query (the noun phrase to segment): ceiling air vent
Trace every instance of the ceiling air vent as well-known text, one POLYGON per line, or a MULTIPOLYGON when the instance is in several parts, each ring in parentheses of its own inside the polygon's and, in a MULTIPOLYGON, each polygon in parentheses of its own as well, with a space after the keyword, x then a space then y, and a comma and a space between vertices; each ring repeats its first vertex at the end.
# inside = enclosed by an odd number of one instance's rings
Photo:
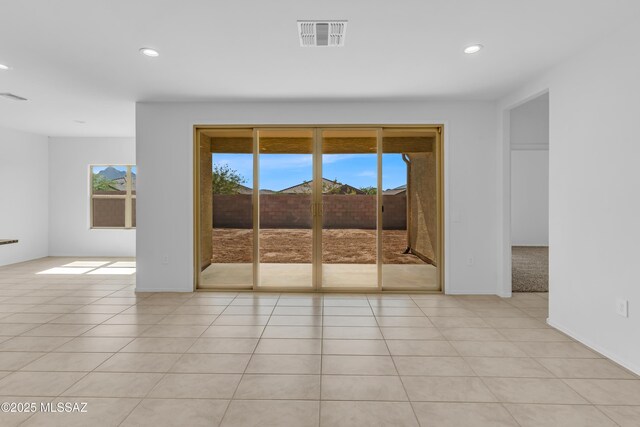
POLYGON ((17 101, 27 101, 27 99, 16 95, 11 93, 0 93, 0 96, 5 97, 5 98, 17 101))
POLYGON ((344 46, 346 33, 347 21, 297 21, 300 44, 303 47, 340 47, 344 46))

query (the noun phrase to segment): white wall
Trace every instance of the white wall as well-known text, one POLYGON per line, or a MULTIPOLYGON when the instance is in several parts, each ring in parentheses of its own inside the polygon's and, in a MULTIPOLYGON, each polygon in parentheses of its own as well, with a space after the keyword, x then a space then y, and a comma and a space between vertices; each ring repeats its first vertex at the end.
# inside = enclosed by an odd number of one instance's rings
POLYGON ((109 164, 135 164, 135 138, 83 138, 73 137, 71 138, 49 138, 49 180, 50 184, 49 201, 49 256, 135 256, 135 249, 136 229, 90 229, 90 209, 89 166, 109 164))
POLYGON ((510 111, 511 176, 511 244, 518 246, 548 246, 549 200, 549 95, 546 93, 510 111))
POLYGON ((515 246, 548 246, 549 224, 549 150, 512 150, 511 155, 511 243, 515 246))
POLYGON ((549 94, 546 93, 513 109, 510 113, 510 129, 511 145, 512 149, 548 149, 549 141, 549 94))
POLYGON ((395 123, 400 124, 445 123, 445 290, 450 293, 495 293, 497 256, 496 185, 497 180, 495 102, 451 102, 447 103, 409 102, 338 102, 278 103, 256 102, 249 103, 137 103, 137 155, 139 175, 138 182, 137 289, 141 291, 191 291, 193 287, 193 168, 193 124, 346 124, 350 123, 365 124, 395 123), (469 257, 475 259, 471 266, 467 262, 469 257), (165 265, 161 260, 166 256, 169 262, 165 265))
POLYGON ((48 142, 47 137, 0 128, 0 182, 2 187, 0 201, 0 239, 18 239, 20 243, 0 246, 0 266, 47 256, 48 227, 47 223, 48 203, 48 142))
POLYGON ((640 374, 640 278, 637 265, 640 252, 640 166, 640 128, 637 123, 640 116, 640 57, 634 53, 636 42, 640 37, 640 27, 636 25, 621 30, 603 41, 589 46, 587 51, 567 61, 501 102, 507 106, 548 87, 550 98, 550 306, 549 323, 607 356, 640 374), (616 301, 619 297, 629 300, 629 318, 616 315, 616 301))

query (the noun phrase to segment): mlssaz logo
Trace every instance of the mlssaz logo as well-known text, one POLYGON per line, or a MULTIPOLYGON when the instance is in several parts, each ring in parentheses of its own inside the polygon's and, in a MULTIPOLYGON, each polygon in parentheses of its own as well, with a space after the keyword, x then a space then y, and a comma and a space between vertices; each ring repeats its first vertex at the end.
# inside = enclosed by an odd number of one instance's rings
POLYGON ((40 407, 40 412, 55 413, 87 413, 87 402, 59 402, 55 403, 51 402, 41 402, 40 407))

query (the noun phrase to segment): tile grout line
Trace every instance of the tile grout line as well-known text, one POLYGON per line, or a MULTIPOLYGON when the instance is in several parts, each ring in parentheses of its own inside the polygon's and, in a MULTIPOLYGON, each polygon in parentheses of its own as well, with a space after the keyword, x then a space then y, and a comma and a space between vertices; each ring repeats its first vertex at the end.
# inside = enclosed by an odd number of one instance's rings
MULTIPOLYGON (((484 380, 483 377, 479 376, 477 370, 473 368, 473 365, 469 364, 465 357, 460 353, 456 347, 452 345, 453 349, 458 355, 476 375, 484 386, 494 398, 496 403, 500 405, 509 415, 514 422, 519 426, 522 426, 517 420, 513 414, 508 409, 503 402, 501 402, 484 380)), ((491 327, 491 329, 495 330, 509 342, 512 343, 508 338, 502 334, 495 328, 491 327)), ((527 354, 527 359, 532 357, 527 354)), ((448 339, 447 342, 451 342, 448 339)))
MULTIPOLYGON (((51 350, 43 352, 44 354, 30 362, 26 365, 19 369, 12 372, 13 373, 20 372, 20 369, 43 358, 58 348, 74 339, 76 337, 73 337, 64 343, 59 346, 54 348, 51 350)), ((49 323, 53 320, 57 319, 62 316, 70 313, 61 313, 60 315, 55 317, 49 321, 36 326, 16 336, 23 336, 22 334, 32 330, 49 323)), ((51 397, 46 395, 48 402, 51 402, 60 397, 68 388, 64 390, 59 395, 51 397)), ((33 305, 33 307, 37 307, 39 305, 50 305, 46 302, 51 302, 59 297, 53 297, 49 300, 45 301, 45 303, 37 304, 33 305)), ((28 417, 22 422, 19 424, 21 425, 25 423, 35 415, 35 413, 28 417)), ((69 386, 70 388, 74 385, 88 374, 88 372, 76 381, 69 386)), ((89 305, 93 303, 88 303, 81 306, 81 308, 89 305)), ((69 290, 69 294, 73 294, 73 290, 69 290)))
MULTIPOLYGON (((580 405, 583 406, 588 406, 595 407, 598 411, 602 413, 610 419, 607 415, 596 406, 574 389, 561 378, 556 375, 539 362, 533 357, 527 354, 527 359, 531 359, 545 370, 553 376, 551 378, 533 377, 536 379, 557 379, 561 381, 588 402, 591 404, 589 405, 580 405)), ((521 425, 517 420, 514 415, 505 404, 510 402, 500 402, 495 395, 491 389, 489 388, 484 380, 484 377, 479 375, 476 369, 471 365, 467 362, 472 370, 482 382, 489 391, 496 399, 500 404, 517 424, 521 425)), ((511 305, 517 309, 530 317, 533 317, 517 306, 515 306, 508 301, 506 302, 511 305)), ((495 330, 501 335, 503 335, 498 328, 492 328, 495 330)), ((509 339, 505 336, 509 342, 513 343, 515 342, 509 339)), ((511 377, 504 377, 498 376, 497 378, 513 378, 511 377)), ((466 357, 462 357, 466 361, 466 357)), ((515 328, 518 329, 523 329, 521 328, 515 328)))
MULTIPOLYGON (((167 371, 167 372, 162 373, 162 375, 149 389, 145 396, 141 398, 137 404, 130 410, 118 425, 122 425, 131 415, 147 397, 160 382, 168 375, 184 354, 187 354, 188 350, 194 345, 197 340, 208 328, 207 326, 199 336, 195 338, 194 342, 182 353, 180 355, 167 371)), ((175 312, 177 310, 181 307, 185 305, 185 303, 183 303, 178 306, 171 313, 175 312)), ((212 321, 212 323, 219 317, 219 313, 212 321)), ((194 295, 187 299, 188 300, 192 299, 196 295, 194 295)), ((163 319, 170 314, 166 314, 162 319, 163 319)), ((230 304, 233 300, 228 303, 230 304)))
MULTIPOLYGON (((59 398, 68 390, 83 379, 89 375, 93 370, 91 371, 83 372, 84 374, 62 391, 62 392, 55 396, 47 400, 50 402, 52 402, 59 398)), ((29 363, 32 363, 43 358, 47 355, 53 353, 55 349, 59 348, 69 342, 76 338, 77 338, 77 335, 59 346, 47 352, 43 355, 37 359, 29 363)), ((34 416, 35 416, 36 412, 19 424, 21 425, 25 423, 34 416)), ((93 304, 89 303, 82 306, 81 308, 93 304)), ((61 315, 51 320, 54 320, 63 315, 61 315)), ((14 372, 20 372, 19 370, 15 370, 14 372)), ((119 291, 113 291, 118 293, 119 291)), ((94 328, 90 328, 90 330, 94 328)), ((27 372, 29 371, 24 371, 27 372)))
POLYGON ((477 370, 473 368, 473 366, 466 360, 465 356, 462 356, 454 346, 454 350, 458 353, 458 356, 468 365, 472 372, 476 373, 476 377, 480 380, 483 385, 495 399, 495 402, 501 406, 509 415, 514 422, 519 426, 522 426, 516 419, 514 415, 508 409, 505 405, 505 402, 500 401, 495 394, 480 375, 479 375, 477 370))
MULTIPOLYGON (((462 308, 464 308, 473 312, 476 316, 484 321, 484 319, 489 317, 492 316, 499 316, 501 314, 498 312, 491 313, 490 311, 484 312, 482 311, 486 308, 481 305, 483 304, 477 305, 473 305, 469 305, 462 308), (486 314, 487 316, 484 315, 486 314)), ((322 323, 321 334, 321 369, 320 373, 322 378, 323 373, 322 364, 322 358, 324 351, 324 350, 323 346, 325 337, 324 336, 324 327, 326 327, 325 322, 324 316, 323 315, 321 325, 322 323)), ((520 307, 516 306, 512 307, 523 313, 523 317, 521 318, 529 318, 536 322, 538 322, 542 324, 545 324, 542 322, 540 322, 538 318, 534 316, 523 311, 520 307)), ((277 307, 277 303, 272 307, 271 314, 268 318, 267 324, 263 326, 262 331, 260 338, 258 338, 259 341, 263 339, 263 335, 267 325, 271 322, 273 320, 271 316, 274 316, 275 308, 273 307, 277 307)), ((175 310, 170 313, 164 314, 163 312, 163 316, 161 318, 161 319, 165 319, 168 315, 169 316, 181 307, 185 306, 189 300, 185 301, 183 301, 179 304, 176 304, 174 309, 175 310)), ((569 345, 570 344, 575 344, 575 341, 571 340, 572 341, 565 341, 543 340, 538 342, 565 344, 569 345)), ((119 313, 107 313, 112 315, 109 317, 101 323, 96 325, 91 325, 94 327, 99 325, 102 324, 115 316, 116 316, 124 311, 126 311, 137 305, 136 303, 134 306, 130 306, 119 313)), ((127 291, 125 290, 131 287, 131 285, 128 285, 124 287, 124 288, 116 290, 112 290, 111 293, 102 297, 103 298, 109 298, 109 296, 113 294, 127 291)), ((384 341, 391 358, 394 363, 394 364, 396 371, 396 375, 394 376, 400 376, 398 371, 397 370, 397 366, 395 366, 395 361, 390 353, 388 344, 388 340, 383 336, 384 341)), ((113 355, 104 361, 91 371, 89 373, 93 372, 94 371, 99 368, 102 364, 111 359, 115 354, 116 353, 121 353, 122 348, 124 348, 124 345, 120 350, 116 350, 113 355)), ((58 347, 53 348, 55 349, 44 351, 46 352, 41 352, 45 355, 52 353, 66 353, 64 352, 56 352, 57 349, 65 345, 66 344, 62 344, 58 347)), ((75 314, 75 312, 71 312, 73 313, 61 313, 60 316, 56 317, 50 321, 46 323, 41 324, 35 327, 51 323, 52 321, 61 317, 67 314, 75 314)), ((493 330, 497 332, 502 335, 500 331, 508 328, 498 328, 491 326, 487 329, 493 330)), ((373 317, 374 317, 379 330, 383 329, 380 325, 379 319, 380 320, 382 319, 374 315, 373 317)), ((540 364, 538 361, 539 358, 536 358, 530 355, 529 356, 529 352, 524 352, 527 353, 525 357, 528 359, 530 359, 534 360, 540 364)), ((517 341, 509 340, 508 338, 504 341, 500 341, 505 343, 507 342, 511 344, 516 344, 520 343, 517 341)), ((46 301, 35 305, 25 304, 25 306, 37 307, 39 305, 47 305, 46 301)), ((587 360, 608 360, 607 358, 603 359, 600 357, 593 357, 595 358, 584 359, 587 360)), ((424 316, 424 318, 431 319, 424 312, 423 307, 419 307, 424 316)), ((26 366, 39 360, 45 356, 39 356, 38 358, 34 360, 29 362, 26 366)), ((598 408, 599 412, 603 411, 595 405, 593 404, 586 404, 586 402, 585 401, 585 405, 578 405, 581 406, 595 406, 598 408)), ((552 378, 555 377, 562 380, 566 385, 566 383, 565 379, 561 378, 560 378, 556 375, 552 373, 552 378)), ((476 370, 471 367, 471 370, 476 373, 476 377, 478 377, 482 380, 484 378, 478 376, 476 370)), ((433 325, 434 329, 441 332, 442 330, 440 327, 433 325)), ((210 327, 220 315, 219 313, 212 321, 212 323, 208 326, 210 327)), ((541 329, 542 331, 542 328, 514 328, 517 329, 526 329, 524 330, 533 329, 541 329)), ((474 357, 472 356, 467 356, 469 357, 462 356, 461 358, 466 361, 471 357, 474 357)), ((572 359, 569 357, 570 358, 559 356, 553 358, 562 359, 572 359)), ((108 283, 108 280, 103 280, 99 283, 104 283, 105 287, 108 283)), ((400 328, 406 329, 406 332, 410 331, 411 328, 407 327, 397 327, 400 328)), ((371 308, 372 305, 372 300, 370 299, 369 298, 368 303, 371 308)), ((153 325, 159 325, 161 320, 157 320, 153 325)), ((604 379, 602 380, 611 379, 615 379, 617 378, 612 378, 606 377, 608 378, 596 378, 599 379, 604 379)), ((91 306, 92 304, 93 303, 88 303, 81 307, 91 306)), ((71 337, 69 341, 67 341, 67 342, 71 341, 76 338, 78 338, 78 336, 74 336, 76 337, 71 337)), ((450 340, 446 338, 446 336, 445 335, 444 340, 444 341, 448 342, 452 342, 450 340)), ((150 296, 163 295, 160 293, 155 293, 150 296)), ((256 348, 255 346, 252 353, 252 358, 255 353, 256 348)), ((338 340, 343 339, 347 340, 351 338, 335 338, 338 340)), ((636 378, 630 378, 627 380, 632 381, 638 379, 636 378)), ((282 295, 278 295, 278 301, 280 301, 282 295)), ((536 298, 545 299, 540 296, 536 295, 536 298)), ((507 403, 501 402, 502 406, 504 407, 507 403)), ((537 342, 529 340, 530 343, 534 344, 537 342)), ((229 302, 225 307, 226 310, 230 304, 229 302)), ((169 370, 168 372, 163 375, 164 378, 170 371, 171 370, 169 370)), ((235 300, 238 296, 236 295, 231 301, 235 300)), ((456 350, 456 354, 460 355, 460 352, 455 349, 456 350)), ((14 313, 11 313, 6 315, 7 318, 9 316, 14 313)), ((40 353, 38 352, 32 352, 30 351, 26 353, 40 353)), ((509 357, 507 356, 493 356, 496 357, 509 357)), ((616 405, 619 406, 631 406, 629 405, 616 405)), ((72 290, 68 292, 71 294, 74 292, 72 290)), ((476 342, 483 342, 482 340, 480 341, 475 340, 475 343, 476 342)), ((461 340, 464 341, 474 341, 474 340, 461 340)), ((511 378, 521 378, 516 376, 511 378)), ((424 341, 433 341, 431 340, 421 340, 424 341)), ((27 372, 36 372, 34 371, 24 371, 27 372)), ((488 303, 487 308, 487 309, 490 308, 488 303)), ((24 331, 20 334, 23 334, 27 331, 24 331)), ((180 357, 185 354, 184 351, 180 357)), ((225 415, 228 409, 228 406, 226 411, 225 409, 225 415)), ((137 406, 136 404, 136 408, 138 406, 140 402, 139 401, 137 406)), ((533 337, 535 338, 536 336, 534 333, 533 337)), ((171 366, 173 367, 177 361, 171 366)), ((247 369, 245 365, 245 373, 247 369)), ((82 377, 77 381, 81 381, 82 377)), ((76 309, 81 311, 81 308, 76 309)), ((397 316, 400 317, 407 317, 405 316, 397 316)), ((69 353, 76 353, 74 352, 66 352, 69 353)), ((264 400, 262 399, 255 399, 258 400, 264 400)), ((272 399, 275 400, 281 400, 279 399, 272 399)), ((291 400, 289 399, 282 399, 285 400, 291 400)), ((35 290, 31 291, 35 293, 35 290)), ((145 306, 148 304, 142 304, 145 306)), ((94 328, 90 328, 88 331, 92 329, 94 328)), ((486 387, 486 383, 483 382, 486 387)), ((73 388, 73 385, 69 386, 73 388)), ((151 387, 151 391, 153 388, 155 387, 151 387)), ((610 418, 607 415, 607 419, 610 418)), ((12 336, 8 339, 13 338, 12 336)), ((581 358, 575 358, 578 359, 583 359, 581 358)), ((222 400, 220 399, 214 399, 217 400, 222 400)), ((323 310, 324 308, 324 303, 323 305, 323 310)), ((65 325, 61 323, 60 325, 65 325)), ((405 394, 406 392, 406 387, 405 389, 405 394)), ((48 396, 47 399, 49 399, 50 398, 48 396)), ((414 411, 414 416, 415 414, 415 409, 414 411)), ((202 336, 202 333, 199 335, 202 336)), ((322 384, 319 386, 322 387, 322 384)), ((191 348, 192 344, 189 348, 191 348)), ((479 356, 477 357, 481 357, 483 356, 479 356)), ((251 400, 253 399, 249 399, 247 400, 251 400)), ((607 405, 603 405, 601 406, 605 406, 607 405)), ((604 415, 606 416, 606 412, 604 415)), ((126 416, 128 417, 130 414, 126 416)), ((98 299, 99 301, 101 298, 98 299)), ((533 307, 536 308, 537 310, 537 307, 533 307)), ((86 333, 85 331, 83 334, 86 333)), ((135 339, 135 336, 134 338, 131 339, 135 339)), ((87 373, 85 376, 88 375, 87 373)), ((491 392, 490 388, 489 391, 491 392)), ((507 317, 504 318, 507 319, 507 317)), ((292 339, 295 340, 295 338, 292 339)), ((322 400, 321 397, 320 400, 322 400)), ((164 304, 159 304, 162 305, 164 304)), ((168 305, 170 304, 165 304, 168 305)), ((393 304, 392 307, 394 306, 393 304)), ((324 310, 323 313, 324 315, 324 310)), ((437 317, 439 316, 434 316, 437 317)), ((152 327, 154 326, 149 326, 152 327)), ((205 331, 207 330, 206 328, 205 331)), ((403 334, 405 333, 404 331, 403 334)), ((198 339, 197 337, 196 340, 198 339)), ((13 371, 16 372, 18 371, 13 371)), ((584 378, 579 378, 582 379, 584 378)), ((75 384, 78 382, 74 383, 75 384)), ((403 386, 404 388, 404 383, 403 386)), ((237 386, 236 389, 237 391, 237 386)), ((148 392, 147 395, 149 394, 148 392)), ((100 396, 95 396, 98 397, 100 396)), ((496 401, 497 403, 497 398, 496 401)), ((535 404, 530 404, 533 405, 535 404)), ((32 418, 27 418, 30 419, 32 418)))
MULTIPOLYGON (((588 402, 590 406, 594 408, 599 412, 603 414, 606 418, 611 420, 614 424, 619 425, 616 421, 612 419, 609 415, 600 409, 597 404, 591 401, 577 390, 569 384, 568 384, 564 378, 559 378, 564 384, 581 397, 586 401, 588 402)), ((619 406, 617 405, 612 405, 615 406, 619 406)))
POLYGON ((321 295, 320 299, 321 303, 321 326, 320 349, 320 370, 319 385, 318 408, 318 426, 321 426, 322 420, 322 403, 323 399, 322 396, 322 385, 324 381, 323 370, 324 348, 324 308, 325 310, 324 301, 324 295, 321 295))
MULTIPOLYGON (((396 375, 402 386, 406 396, 417 426, 420 426, 420 422, 415 410, 413 403, 410 397, 403 380, 399 372, 395 361, 392 355, 386 339, 379 324, 378 319, 372 306, 371 305, 371 301, 367 298, 368 303, 371 310, 374 316, 377 325, 384 342, 390 358, 396 371, 396 375)), ((411 301, 415 304, 415 302, 411 297, 411 301)))
POLYGON ((509 415, 514 422, 519 426, 521 425, 514 416, 508 409, 504 404, 504 402, 501 402, 482 377, 478 374, 477 370, 473 368, 473 367, 466 359, 458 350, 455 346, 452 346, 458 355, 469 367, 471 371, 475 373, 477 378, 480 380, 483 385, 495 399, 495 402, 499 404, 509 415))
MULTIPOLYGON (((267 321, 263 327, 260 335, 257 340, 250 357, 231 396, 226 407, 224 412, 221 417, 219 425, 222 425, 236 394, 239 387, 243 380, 247 370, 252 361, 255 354, 255 351, 260 343, 260 342, 273 313, 280 299, 281 295, 279 292, 276 301, 272 308, 271 312, 267 321)), ((255 298, 255 293, 251 298, 255 298)))
MULTIPOLYGON (((123 417, 121 422, 117 425, 122 425, 126 420, 139 406, 146 398, 156 386, 160 383, 167 373, 164 373, 149 389, 147 393, 143 397, 139 398, 138 403, 123 417)), ((141 338, 138 336, 131 341, 115 353, 108 359, 97 367, 101 366, 117 354, 121 354, 121 350, 130 344, 136 340, 134 339, 141 338)), ((176 307, 172 312, 176 310, 180 307, 184 305, 184 303, 176 307)), ((175 365, 181 356, 174 362, 174 363, 169 370, 175 365)), ((165 318, 169 314, 165 314, 159 321, 165 318)), ((154 293, 148 297, 152 297, 155 293, 154 293)), ((153 324, 157 325, 158 323, 153 324)))

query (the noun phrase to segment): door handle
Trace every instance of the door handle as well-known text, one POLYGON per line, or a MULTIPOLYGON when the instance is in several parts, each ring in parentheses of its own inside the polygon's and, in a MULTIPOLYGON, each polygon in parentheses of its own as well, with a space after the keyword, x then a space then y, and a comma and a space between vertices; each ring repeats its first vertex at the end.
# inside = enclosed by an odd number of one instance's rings
POLYGON ((314 216, 314 217, 322 215, 323 207, 322 203, 313 203, 313 201, 310 205, 312 216, 314 216))

